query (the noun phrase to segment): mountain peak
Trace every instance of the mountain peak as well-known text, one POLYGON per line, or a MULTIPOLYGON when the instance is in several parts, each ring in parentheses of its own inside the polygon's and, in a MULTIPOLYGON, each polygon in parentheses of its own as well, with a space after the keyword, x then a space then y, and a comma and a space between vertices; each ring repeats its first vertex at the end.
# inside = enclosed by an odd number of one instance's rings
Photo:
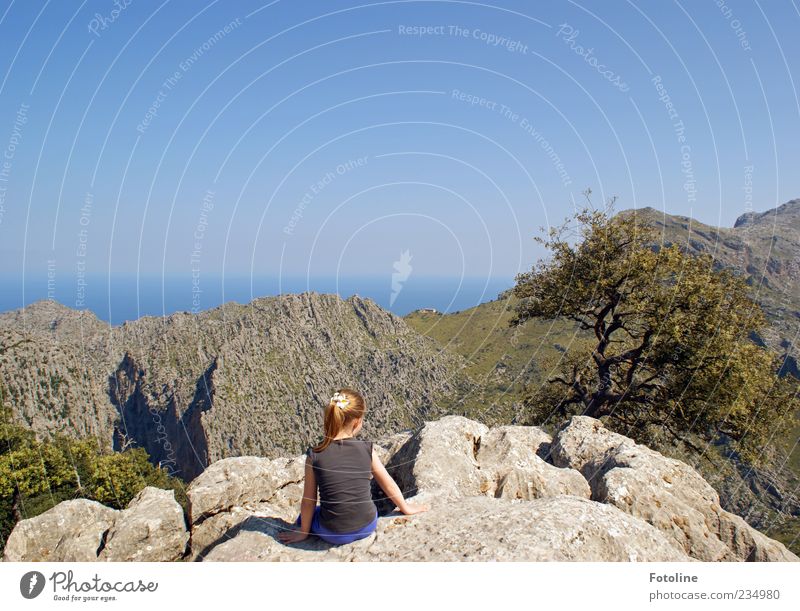
POLYGON ((769 223, 796 224, 800 221, 800 199, 793 199, 775 208, 762 212, 749 211, 739 216, 734 223, 734 228, 760 224, 765 222, 769 223))
POLYGON ((79 310, 73 309, 53 299, 40 299, 22 308, 0 314, 0 326, 14 327, 18 330, 25 329, 29 331, 48 332, 55 332, 60 331, 68 334, 80 334, 83 330, 94 332, 105 329, 108 325, 102 321, 90 310, 85 309, 79 310))

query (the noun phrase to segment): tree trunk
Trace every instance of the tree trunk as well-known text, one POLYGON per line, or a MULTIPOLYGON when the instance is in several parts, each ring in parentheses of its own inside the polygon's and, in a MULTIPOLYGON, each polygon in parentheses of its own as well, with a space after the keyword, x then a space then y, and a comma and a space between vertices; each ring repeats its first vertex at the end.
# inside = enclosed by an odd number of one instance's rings
POLYGON ((23 518, 20 508, 20 495, 19 490, 15 488, 12 499, 12 516, 13 514, 15 524, 22 520, 23 518))

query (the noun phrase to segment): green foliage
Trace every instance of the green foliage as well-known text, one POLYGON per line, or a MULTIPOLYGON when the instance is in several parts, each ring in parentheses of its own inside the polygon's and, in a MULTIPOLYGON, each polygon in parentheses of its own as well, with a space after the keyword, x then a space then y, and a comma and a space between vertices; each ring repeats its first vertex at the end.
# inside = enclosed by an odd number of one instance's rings
POLYGON ((4 392, 0 386, 0 545, 4 543, 17 521, 38 515, 64 500, 75 498, 87 498, 117 509, 123 509, 139 491, 148 486, 174 490, 178 502, 186 509, 187 503, 182 482, 169 476, 165 470, 152 466, 143 448, 132 449, 117 453, 102 448, 95 438, 75 440, 60 436, 51 441, 39 441, 32 431, 12 421, 11 410, 4 403, 4 392))
POLYGON ((699 452, 704 451, 686 439, 685 431, 695 433, 708 442, 726 438, 743 459, 758 465, 763 457, 762 448, 775 431, 794 426, 798 406, 795 380, 776 376, 780 358, 773 352, 753 344, 749 337, 767 324, 762 309, 748 297, 746 281, 728 271, 715 271, 710 255, 691 256, 674 244, 666 249, 649 246, 657 241, 654 227, 643 223, 633 215, 611 217, 612 200, 605 211, 595 210, 590 203, 573 216, 578 226, 575 244, 570 244, 567 224, 550 230, 548 239, 535 238, 554 254, 517 278, 514 294, 520 299, 512 327, 536 318, 573 320, 589 335, 577 337, 557 365, 557 374, 526 400, 533 422, 579 414, 605 419, 607 425, 645 444, 664 431, 699 452))

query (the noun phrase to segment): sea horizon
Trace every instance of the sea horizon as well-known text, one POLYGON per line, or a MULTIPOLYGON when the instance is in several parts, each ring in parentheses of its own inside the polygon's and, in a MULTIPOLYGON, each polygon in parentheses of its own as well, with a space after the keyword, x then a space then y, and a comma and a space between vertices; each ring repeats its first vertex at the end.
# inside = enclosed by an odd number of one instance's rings
POLYGON ((188 274, 111 274, 93 273, 80 278, 70 277, 68 282, 41 276, 0 275, 0 313, 16 310, 41 300, 52 300, 75 310, 90 310, 101 320, 116 325, 146 316, 167 316, 180 312, 200 313, 230 302, 245 304, 257 298, 308 292, 339 295, 343 300, 354 295, 369 299, 400 317, 418 309, 431 308, 443 313, 455 313, 492 300, 515 284, 512 276, 468 277, 438 276, 412 276, 393 285, 391 276, 345 276, 341 277, 261 276, 252 277, 234 274, 204 274, 199 280, 188 274))

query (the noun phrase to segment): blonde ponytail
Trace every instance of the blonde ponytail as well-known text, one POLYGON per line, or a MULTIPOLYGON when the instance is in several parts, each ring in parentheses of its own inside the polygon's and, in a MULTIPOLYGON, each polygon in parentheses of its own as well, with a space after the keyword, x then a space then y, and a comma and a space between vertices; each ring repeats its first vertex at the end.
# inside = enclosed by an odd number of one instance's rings
POLYGON ((314 452, 322 452, 341 432, 346 424, 351 421, 363 416, 366 410, 366 405, 362 396, 357 392, 348 388, 342 388, 332 397, 325 409, 324 416, 324 439, 320 444, 312 448, 314 452))

